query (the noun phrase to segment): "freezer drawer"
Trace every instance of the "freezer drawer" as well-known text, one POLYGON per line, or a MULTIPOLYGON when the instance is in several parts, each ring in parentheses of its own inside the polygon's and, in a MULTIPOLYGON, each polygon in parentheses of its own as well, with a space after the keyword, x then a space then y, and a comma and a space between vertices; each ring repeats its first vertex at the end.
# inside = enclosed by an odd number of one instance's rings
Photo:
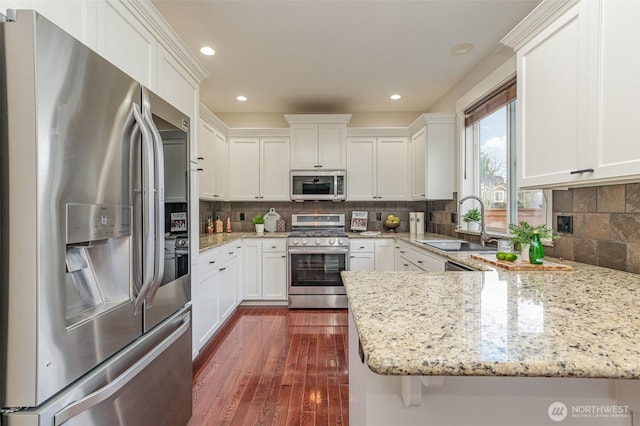
POLYGON ((191 319, 191 308, 187 307, 176 314, 93 371, 66 390, 40 407, 8 414, 3 420, 2 426, 59 426, 106 426, 185 425, 191 417, 192 408, 191 319))

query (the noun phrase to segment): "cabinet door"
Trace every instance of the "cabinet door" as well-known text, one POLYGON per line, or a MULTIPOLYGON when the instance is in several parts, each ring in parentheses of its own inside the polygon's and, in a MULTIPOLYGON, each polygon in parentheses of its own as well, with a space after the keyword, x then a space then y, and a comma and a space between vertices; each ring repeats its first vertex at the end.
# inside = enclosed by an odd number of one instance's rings
POLYGON ((260 142, 258 138, 231 138, 229 142, 229 166, 228 170, 229 182, 229 193, 228 197, 230 201, 241 200, 251 200, 255 201, 259 197, 260 191, 260 142))
POLYGON ((380 272, 391 271, 395 271, 394 253, 395 251, 394 240, 390 238, 386 239, 379 239, 375 240, 375 271, 380 272))
POLYGON ((98 2, 98 19, 97 52, 118 67, 145 86, 162 95, 158 90, 156 78, 156 57, 158 44, 153 35, 131 15, 130 11, 121 2, 113 1, 98 2))
POLYGON ((370 272, 375 270, 375 260, 374 253, 354 253, 350 255, 349 264, 349 271, 358 272, 364 271, 365 272, 370 272))
POLYGON ((377 195, 376 188, 376 137, 367 137, 363 138, 349 138, 347 142, 347 200, 365 200, 369 201, 374 200, 377 195))
POLYGON ((378 138, 377 145, 377 198, 386 201, 404 201, 408 199, 408 190, 407 186, 408 180, 407 166, 408 166, 407 138, 378 138))
POLYGON ((454 130, 455 120, 452 115, 451 122, 443 123, 428 123, 426 129, 426 167, 425 174, 426 181, 424 185, 427 199, 438 200, 453 199, 455 177, 454 172, 454 130))
POLYGON ((213 171, 214 145, 215 131, 213 127, 199 118, 198 150, 198 154, 197 158, 198 162, 199 177, 199 197, 205 199, 213 199, 213 171))
POLYGON ((427 153, 426 149, 427 143, 427 134, 426 127, 424 127, 412 136, 411 146, 412 164, 412 200, 426 200, 426 159, 427 153))
POLYGON ((325 169, 346 169, 346 125, 342 124, 320 124, 318 127, 318 165, 325 169))
POLYGON ((212 186, 212 195, 215 200, 224 200, 226 195, 226 181, 225 177, 226 173, 227 157, 227 148, 225 136, 221 133, 214 129, 212 161, 212 173, 211 173, 213 181, 212 186))
POLYGON ((262 289, 262 298, 265 300, 287 300, 287 260, 285 252, 263 252, 262 289))
POLYGON ((595 167, 585 162, 589 149, 589 139, 594 133, 588 118, 588 104, 593 101, 592 88, 588 80, 589 75, 587 18, 586 11, 589 2, 580 2, 559 19, 535 37, 518 51, 518 97, 519 159, 520 187, 532 187, 581 180, 581 175, 570 173, 576 170, 595 167))
POLYGON ((287 201, 290 199, 289 185, 289 138, 261 138, 261 160, 260 165, 261 169, 260 188, 260 199, 287 201))
POLYGON ((597 146, 594 151, 596 168, 595 178, 627 177, 640 174, 640 144, 635 137, 630 137, 629 131, 633 128, 628 116, 640 103, 640 25, 640 2, 631 0, 625 1, 601 1, 600 50, 599 79, 598 83, 599 95, 597 146))
POLYGON ((244 292, 244 298, 248 300, 257 300, 262 299, 262 241, 259 239, 245 239, 243 242, 243 270, 244 292))
POLYGON ((221 320, 225 320, 233 311, 237 305, 236 302, 236 288, 238 284, 237 280, 238 274, 238 265, 237 258, 233 258, 222 265, 219 269, 220 284, 219 285, 219 299, 221 320))
POLYGON ((220 325, 219 296, 220 275, 217 269, 202 275, 198 282, 197 297, 194 301, 193 312, 194 310, 194 342, 198 350, 202 348, 213 335, 220 325))
POLYGON ((290 153, 291 159, 291 169, 311 169, 318 165, 318 125, 314 124, 292 124, 290 128, 291 140, 291 149, 290 153))

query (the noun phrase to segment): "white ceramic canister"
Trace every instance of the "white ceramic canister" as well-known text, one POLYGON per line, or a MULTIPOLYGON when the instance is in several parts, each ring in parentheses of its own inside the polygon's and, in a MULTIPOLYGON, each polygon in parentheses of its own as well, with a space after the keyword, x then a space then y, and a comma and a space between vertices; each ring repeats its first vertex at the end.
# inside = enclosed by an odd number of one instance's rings
POLYGON ((410 234, 416 234, 416 218, 417 212, 410 212, 409 215, 409 222, 410 234))
POLYGON ((425 224, 424 219, 425 215, 424 212, 417 212, 416 215, 416 232, 417 236, 424 235, 425 228, 425 224))

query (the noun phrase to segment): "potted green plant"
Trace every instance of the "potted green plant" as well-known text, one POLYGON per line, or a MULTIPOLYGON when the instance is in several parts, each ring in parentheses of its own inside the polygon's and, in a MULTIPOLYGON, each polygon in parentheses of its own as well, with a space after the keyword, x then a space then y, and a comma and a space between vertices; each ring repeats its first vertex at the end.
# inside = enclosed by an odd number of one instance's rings
POLYGON ((542 240, 554 240, 560 237, 553 234, 552 229, 547 228, 546 224, 534 226, 525 221, 522 221, 517 224, 510 224, 508 228, 511 236, 510 238, 514 245, 519 247, 522 254, 528 253, 528 246, 532 239, 535 232, 537 232, 542 240))
POLYGON ((462 218, 465 223, 467 223, 467 229, 471 231, 479 231, 480 227, 481 215, 479 209, 475 208, 472 208, 465 213, 462 218))
POLYGON ((264 222, 265 224, 264 217, 261 215, 257 215, 253 217, 253 222, 255 226, 256 233, 259 235, 263 235, 264 233, 264 222))

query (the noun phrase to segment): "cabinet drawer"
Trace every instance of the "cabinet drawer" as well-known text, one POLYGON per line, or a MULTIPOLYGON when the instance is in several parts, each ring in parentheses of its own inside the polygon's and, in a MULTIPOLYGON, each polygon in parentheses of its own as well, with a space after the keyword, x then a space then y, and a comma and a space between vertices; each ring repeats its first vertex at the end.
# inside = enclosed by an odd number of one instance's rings
POLYGON ((375 240, 350 240, 350 249, 351 253, 366 252, 375 252, 375 240))
POLYGON ((241 244, 231 243, 220 248, 221 256, 221 262, 224 263, 233 258, 237 257, 241 249, 241 244))
POLYGON ((266 253, 267 252, 286 252, 287 242, 286 237, 281 239, 271 239, 262 241, 262 251, 266 253))
POLYGON ((200 274, 203 275, 217 268, 221 263, 221 253, 219 249, 211 250, 201 253, 198 261, 199 271, 200 274))

